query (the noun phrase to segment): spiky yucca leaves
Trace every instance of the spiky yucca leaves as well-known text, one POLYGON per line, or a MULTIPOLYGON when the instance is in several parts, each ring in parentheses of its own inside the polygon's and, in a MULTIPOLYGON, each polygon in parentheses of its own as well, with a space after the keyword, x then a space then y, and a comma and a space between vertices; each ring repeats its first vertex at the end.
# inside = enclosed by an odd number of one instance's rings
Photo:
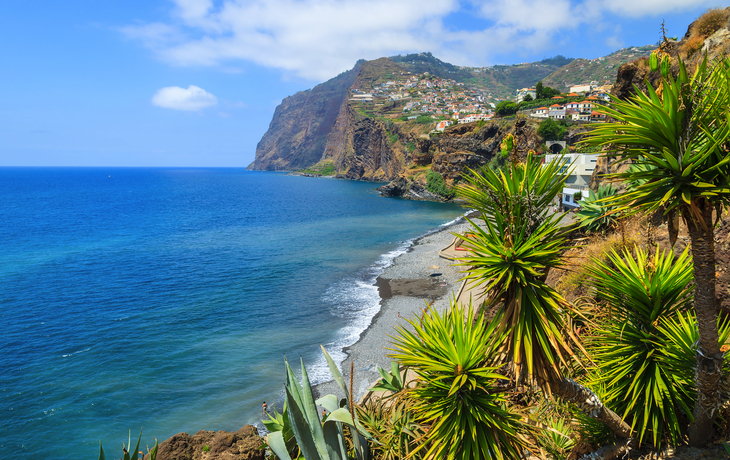
POLYGON ((493 364, 503 334, 497 333, 497 322, 472 321, 471 306, 466 312, 453 302, 451 310, 443 313, 431 310, 420 320, 408 320, 414 331, 400 326, 396 327, 397 334, 394 338, 394 357, 412 369, 419 377, 419 383, 407 392, 413 403, 413 412, 421 423, 430 425, 418 450, 427 449, 424 458, 463 460, 519 458, 526 443, 521 433, 526 429, 519 416, 508 408, 505 391, 499 384, 508 379, 497 372, 498 365, 493 364))
POLYGON ((484 217, 488 217, 494 228, 499 234, 510 235, 523 228, 528 235, 547 218, 551 203, 562 190, 568 175, 567 171, 560 172, 565 165, 564 158, 558 158, 542 166, 540 160, 529 154, 524 163, 513 163, 508 166, 507 171, 495 170, 485 166, 475 170, 467 168, 467 172, 463 177, 464 181, 455 187, 457 194, 484 217))
POLYGON ((382 460, 399 460, 407 458, 417 460, 423 457, 417 450, 420 438, 426 433, 425 429, 417 420, 411 409, 412 402, 406 398, 396 397, 386 399, 370 399, 364 406, 357 406, 359 418, 364 427, 373 435, 377 442, 371 446, 373 457, 382 460))
POLYGON ((470 284, 482 287, 488 294, 483 308, 499 306, 499 330, 507 334, 505 345, 517 383, 534 382, 550 391, 553 384, 562 378, 560 367, 572 353, 564 338, 562 310, 569 307, 560 294, 544 282, 549 269, 561 266, 561 255, 566 247, 565 229, 559 223, 561 215, 548 215, 550 204, 562 189, 567 175, 559 173, 564 164, 562 157, 542 166, 531 154, 524 164, 512 164, 508 172, 494 171, 484 167, 478 172, 471 170, 465 178, 466 184, 458 187, 459 194, 481 213, 484 227, 470 220, 472 237, 466 239, 464 245, 470 251, 467 256, 459 259, 459 265, 468 267, 466 278, 470 284))
POLYGON ((614 176, 620 179, 645 181, 617 199, 618 204, 632 212, 652 211, 663 208, 668 216, 670 237, 673 243, 677 234, 674 216, 679 213, 687 225, 692 243, 695 277, 695 310, 698 318, 699 336, 696 377, 698 396, 693 413, 694 422, 690 429, 690 444, 701 447, 711 438, 714 419, 720 406, 720 384, 723 380, 722 369, 723 356, 719 347, 715 301, 715 268, 713 212, 717 219, 730 202, 730 71, 730 59, 724 58, 709 68, 705 59, 690 79, 683 62, 679 61, 679 76, 675 79, 670 75, 663 79, 661 96, 648 84, 646 95, 637 90, 636 96, 625 102, 619 101, 605 111, 618 121, 595 126, 585 139, 586 144, 596 146, 611 145, 613 150, 609 153, 618 160, 632 160, 636 163, 652 166, 641 171, 632 170, 614 176))
POLYGON ((650 434, 653 447, 658 447, 663 439, 675 446, 681 438, 680 413, 689 415, 693 396, 691 390, 694 371, 678 373, 667 357, 672 340, 661 326, 662 319, 670 322, 691 305, 692 266, 687 251, 675 259, 672 252, 656 253, 652 259, 641 248, 635 248, 636 257, 626 250, 621 254, 612 251, 607 262, 596 260, 587 269, 597 297, 607 302, 611 309, 611 316, 600 324, 590 347, 597 370, 597 381, 606 385, 611 406, 628 421, 636 432, 640 443, 650 434))
POLYGON ((640 91, 627 101, 615 101, 612 106, 602 109, 618 122, 596 125, 583 141, 588 146, 611 146, 608 156, 621 160, 632 160, 635 164, 648 166, 610 175, 616 179, 633 181, 637 186, 617 198, 616 202, 632 212, 652 211, 664 206, 667 213, 681 212, 685 219, 693 217, 701 218, 698 201, 707 200, 722 205, 730 204, 730 158, 728 154, 728 140, 730 136, 730 120, 726 109, 730 104, 730 62, 726 59, 716 64, 711 71, 703 61, 693 77, 689 77, 683 62, 679 60, 680 74, 676 80, 671 77, 663 79, 661 96, 648 84, 646 95, 640 91))
POLYGON ((578 201, 581 208, 576 214, 579 224, 579 228, 582 228, 589 232, 596 232, 609 229, 615 225, 617 220, 618 214, 614 212, 617 207, 608 202, 609 199, 617 194, 617 190, 612 184, 601 184, 595 194, 593 190, 589 190, 589 196, 586 200, 578 201))

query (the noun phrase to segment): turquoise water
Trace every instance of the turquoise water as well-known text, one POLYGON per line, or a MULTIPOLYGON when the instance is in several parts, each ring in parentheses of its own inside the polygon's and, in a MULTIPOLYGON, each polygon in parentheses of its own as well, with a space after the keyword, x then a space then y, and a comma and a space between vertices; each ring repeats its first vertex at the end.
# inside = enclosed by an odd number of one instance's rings
POLYGON ((233 430, 258 420, 261 403, 280 400, 284 379, 283 357, 303 358, 316 381, 328 378, 318 345, 323 343, 337 359, 345 358, 340 349, 355 342, 380 306, 373 279, 414 238, 458 217, 462 210, 454 205, 380 198, 374 190, 377 184, 225 169, 51 168, 0 168, 0 348, 0 456, 17 459, 46 458, 63 459, 96 458, 99 439, 114 456, 130 429, 136 434, 144 426, 143 442, 162 440, 180 431, 233 430))

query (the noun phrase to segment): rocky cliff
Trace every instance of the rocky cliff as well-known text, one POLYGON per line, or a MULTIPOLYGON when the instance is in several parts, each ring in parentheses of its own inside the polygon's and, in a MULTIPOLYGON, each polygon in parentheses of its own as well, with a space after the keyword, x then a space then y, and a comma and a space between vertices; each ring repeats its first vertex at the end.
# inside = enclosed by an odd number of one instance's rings
POLYGON ((512 96, 515 88, 533 85, 541 78, 573 60, 560 56, 534 63, 484 68, 457 67, 439 60, 428 52, 359 62, 353 69, 311 89, 286 98, 276 109, 268 130, 257 146, 255 159, 248 169, 261 170, 281 170, 304 169, 326 164, 334 166, 335 174, 352 179, 393 180, 413 162, 417 143, 426 139, 438 120, 448 118, 452 112, 481 113, 490 108, 489 104, 512 96))
POLYGON ((346 101, 351 87, 358 75, 360 62, 351 70, 343 73, 336 77, 309 90, 300 92, 284 99, 276 109, 268 130, 257 145, 255 160, 247 169, 260 170, 288 170, 308 167, 320 161, 327 141, 327 137, 335 123, 342 108, 346 101))
MULTIPOLYGON (((502 141, 507 134, 512 134, 515 139, 515 147, 519 156, 525 157, 530 150, 538 151, 543 140, 535 133, 539 122, 525 118, 519 118, 515 120, 460 124, 447 128, 440 136, 429 139, 419 139, 413 157, 416 161, 430 165, 430 169, 442 175, 448 185, 452 185, 459 180, 466 168, 475 169, 488 164, 498 165, 503 161, 500 150, 502 141)), ((437 200, 441 198, 427 191, 426 168, 408 168, 390 183, 380 189, 383 196, 400 196, 411 199, 422 200, 437 200)))

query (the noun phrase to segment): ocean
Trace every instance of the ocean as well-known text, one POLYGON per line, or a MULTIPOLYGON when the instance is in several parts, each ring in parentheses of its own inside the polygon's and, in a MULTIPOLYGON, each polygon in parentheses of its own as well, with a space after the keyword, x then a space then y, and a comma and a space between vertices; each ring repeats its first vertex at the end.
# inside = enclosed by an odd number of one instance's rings
POLYGON ((456 205, 378 197, 373 183, 302 177, 230 168, 0 168, 0 447, 3 458, 24 459, 48 458, 59 459, 96 458, 101 440, 109 457, 117 457, 130 429, 134 439, 143 427, 143 446, 183 431, 193 434, 199 430, 234 430, 259 420, 262 402, 280 402, 285 379, 284 356, 296 364, 301 355, 313 380, 320 383, 330 376, 318 346, 322 343, 338 361, 344 358, 342 347, 353 344, 380 308, 374 278, 417 237, 456 219, 464 211, 456 205))

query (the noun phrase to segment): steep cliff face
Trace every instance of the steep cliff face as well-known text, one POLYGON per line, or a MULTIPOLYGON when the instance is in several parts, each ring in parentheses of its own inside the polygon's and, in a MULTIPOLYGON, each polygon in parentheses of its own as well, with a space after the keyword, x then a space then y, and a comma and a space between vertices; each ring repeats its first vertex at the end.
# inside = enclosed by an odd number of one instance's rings
POLYGON ((257 146, 255 160, 247 169, 262 170, 288 170, 308 167, 320 161, 327 142, 327 138, 339 115, 342 105, 346 102, 349 90, 358 75, 360 64, 357 64, 353 69, 311 89, 286 98, 282 102, 276 109, 268 130, 257 146))
POLYGON ((432 170, 439 173, 447 180, 453 180, 458 179, 465 168, 474 168, 488 163, 500 154, 500 148, 502 141, 507 134, 512 134, 515 138, 515 147, 518 154, 524 158, 529 150, 536 151, 542 140, 535 132, 537 124, 533 121, 525 119, 518 119, 512 122, 506 123, 491 122, 479 128, 478 123, 473 123, 453 126, 445 131, 441 138, 430 147, 434 150, 432 170))
MULTIPOLYGON (((495 121, 481 125, 475 122, 448 127, 440 137, 429 139, 419 139, 413 157, 415 164, 430 165, 430 169, 442 175, 448 184, 452 184, 459 180, 466 168, 474 169, 492 162, 501 163, 501 143, 506 135, 511 134, 515 137, 515 147, 518 155, 524 158, 530 150, 537 151, 542 141, 536 133, 538 123, 532 120, 521 118, 516 120, 499 122, 495 121)), ((433 197, 424 195, 426 181, 425 174, 409 174, 411 170, 407 171, 380 189, 383 196, 400 196, 412 199, 436 199, 433 197)))

